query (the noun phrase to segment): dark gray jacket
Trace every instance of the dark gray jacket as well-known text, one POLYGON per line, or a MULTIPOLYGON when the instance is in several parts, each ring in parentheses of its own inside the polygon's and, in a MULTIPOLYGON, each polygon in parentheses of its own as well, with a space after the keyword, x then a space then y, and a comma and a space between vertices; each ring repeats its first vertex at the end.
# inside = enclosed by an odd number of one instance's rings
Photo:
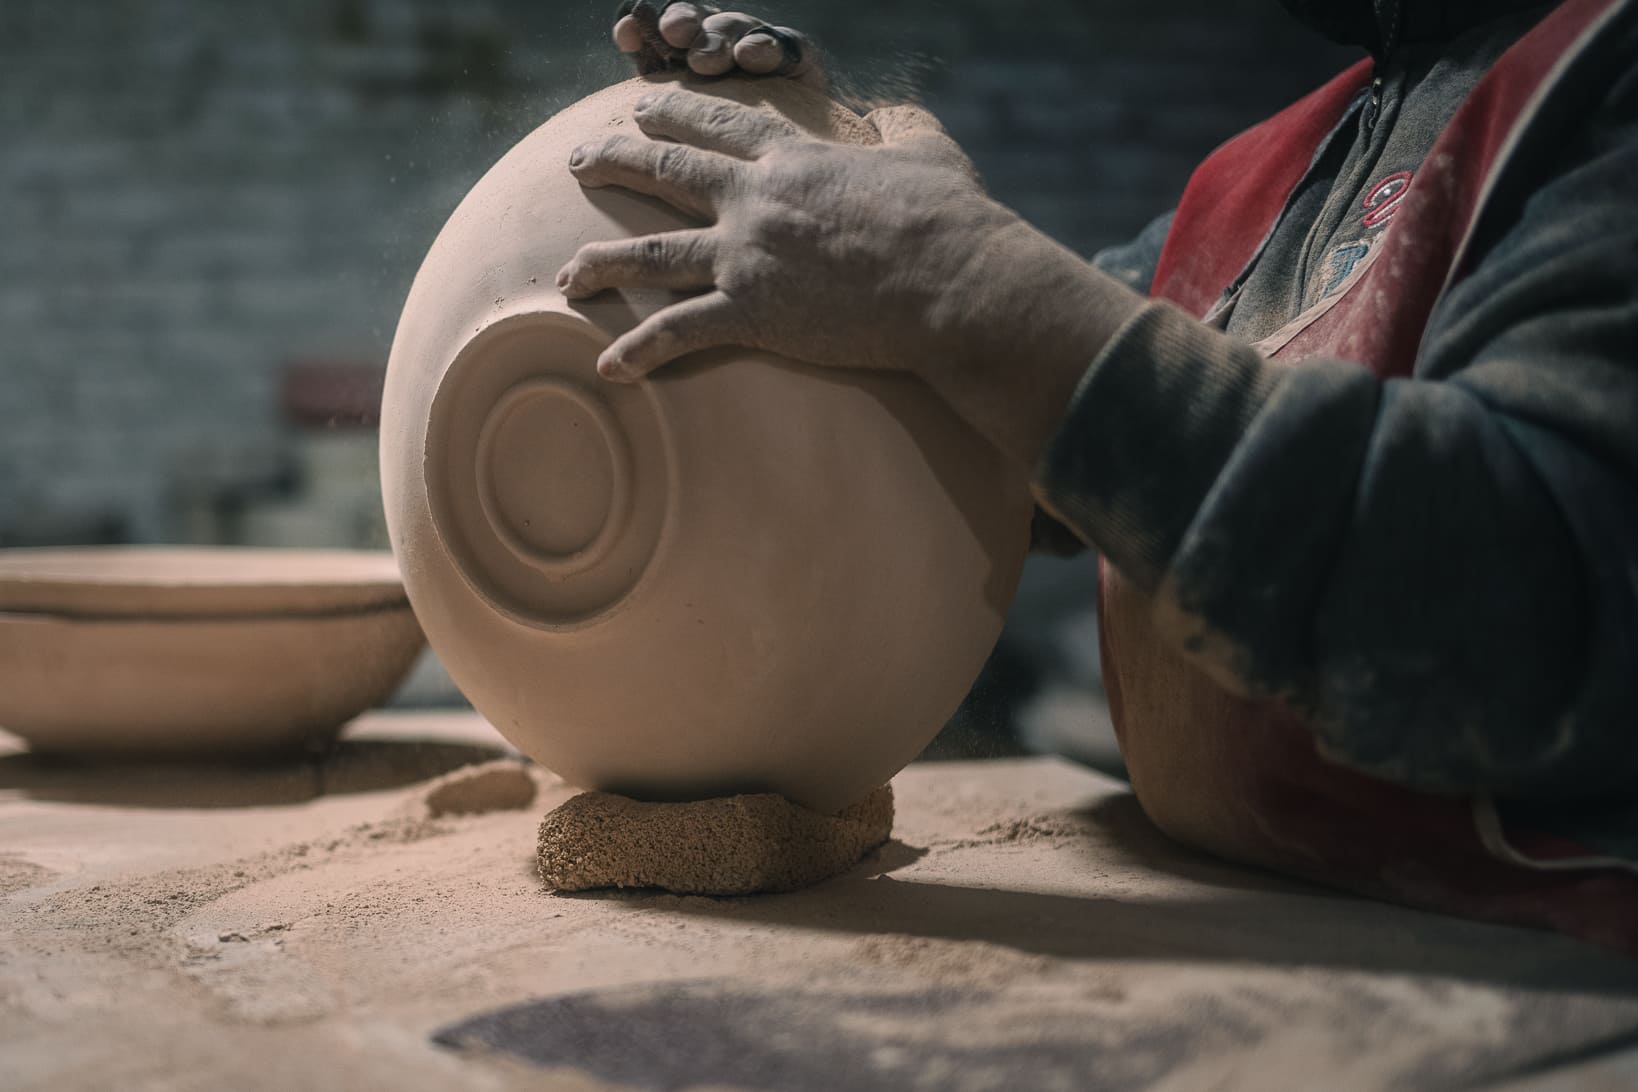
MULTIPOLYGON (((1327 756, 1415 789, 1485 796, 1618 855, 1638 861, 1638 0, 1629 0, 1557 78, 1507 160, 1481 217, 1471 270, 1434 309, 1410 379, 1382 381, 1353 361, 1325 359, 1274 367, 1233 330, 1267 325, 1271 315, 1240 315, 1222 332, 1158 302, 1135 316, 1092 363, 1037 473, 1041 502, 1141 586, 1166 594, 1228 641, 1210 652, 1250 693, 1286 696, 1308 711, 1327 756)), ((1132 246, 1099 256, 1102 267, 1146 288, 1165 232, 1163 222, 1132 246)), ((1317 232, 1295 230, 1296 251, 1270 246, 1258 275, 1278 280, 1317 232)), ((1425 111, 1377 126, 1343 125, 1334 141, 1386 141, 1395 124, 1426 124, 1425 111)), ((1391 44, 1378 66, 1390 77, 1416 50, 1391 44)), ((1265 311, 1303 295, 1275 287, 1254 296, 1265 311)), ((1338 150, 1334 186, 1347 186, 1349 148, 1338 150)))

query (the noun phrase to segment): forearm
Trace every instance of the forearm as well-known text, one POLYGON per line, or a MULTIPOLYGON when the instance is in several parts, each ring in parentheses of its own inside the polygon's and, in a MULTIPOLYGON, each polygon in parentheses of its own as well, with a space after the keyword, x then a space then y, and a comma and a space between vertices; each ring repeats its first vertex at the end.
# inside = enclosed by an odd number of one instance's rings
POLYGON ((1147 305, 1143 297, 999 207, 1003 215, 997 228, 980 238, 965 263, 929 311, 928 326, 935 341, 951 347, 922 376, 965 419, 1023 467, 1032 469, 1063 417, 1088 363, 1124 324, 1147 305))
POLYGON ((1253 350, 1207 328, 1169 305, 1151 302, 1132 312, 1115 334, 1104 343, 1080 379, 1039 459, 1036 478, 1037 499, 1045 509, 1093 543, 1130 578, 1147 590, 1154 590, 1190 523, 1234 449, 1277 383, 1278 370, 1253 350))
POLYGON ((1249 695, 1286 697, 1309 711, 1322 747, 1341 762, 1417 787, 1447 790, 1560 791, 1564 777, 1586 777, 1553 755, 1584 664, 1588 623, 1582 561, 1555 501, 1513 439, 1507 420, 1452 383, 1380 381, 1354 364, 1316 359, 1291 369, 1264 361, 1253 349, 1160 304, 1131 319, 1090 367, 1040 463, 1036 487, 1041 503, 1103 551, 1125 575, 1150 592, 1165 635, 1229 688, 1249 695))

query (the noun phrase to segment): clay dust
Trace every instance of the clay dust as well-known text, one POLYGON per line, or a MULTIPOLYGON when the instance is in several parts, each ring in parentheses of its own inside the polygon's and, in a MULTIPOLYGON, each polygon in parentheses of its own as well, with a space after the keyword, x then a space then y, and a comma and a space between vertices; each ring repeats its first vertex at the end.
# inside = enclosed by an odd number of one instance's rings
POLYGON ((524 763, 509 759, 498 760, 462 767, 433 781, 421 795, 428 814, 432 819, 448 815, 477 815, 496 811, 521 809, 533 804, 537 794, 537 786, 524 763))

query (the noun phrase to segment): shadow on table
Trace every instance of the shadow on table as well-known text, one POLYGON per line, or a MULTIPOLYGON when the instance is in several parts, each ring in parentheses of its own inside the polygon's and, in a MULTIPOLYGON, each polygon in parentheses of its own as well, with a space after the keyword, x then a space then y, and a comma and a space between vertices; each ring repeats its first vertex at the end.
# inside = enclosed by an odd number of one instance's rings
POLYGON ((340 741, 323 751, 306 755, 225 761, 148 761, 133 759, 84 760, 28 753, 0 754, 0 792, 18 792, 27 798, 65 803, 158 808, 214 808, 259 807, 299 804, 324 796, 370 792, 397 788, 436 777, 463 766, 503 757, 513 753, 500 746, 464 742, 372 739, 340 741))
POLYGON ((690 900, 670 908, 674 912, 862 935, 897 934, 953 941, 980 941, 1056 958, 1099 960, 1160 960, 1342 969, 1456 979, 1537 990, 1561 989, 1638 997, 1638 962, 1551 934, 1487 925, 1384 904, 1217 861, 1173 843, 1146 818, 1132 795, 1121 793, 1078 813, 1087 825, 1085 842, 1062 854, 1064 879, 1136 864, 1153 877, 1134 882, 1127 874, 1104 896, 1022 891, 889 877, 868 861, 858 870, 811 893, 727 900, 690 900))

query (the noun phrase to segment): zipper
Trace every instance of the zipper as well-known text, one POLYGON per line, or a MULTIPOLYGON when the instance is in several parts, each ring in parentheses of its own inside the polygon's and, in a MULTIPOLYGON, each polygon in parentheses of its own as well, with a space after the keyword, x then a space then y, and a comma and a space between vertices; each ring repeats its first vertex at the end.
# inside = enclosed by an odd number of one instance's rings
POLYGON ((1384 79, 1378 74, 1372 80, 1368 100, 1364 107, 1362 120, 1365 133, 1369 134, 1374 128, 1379 116, 1383 95, 1384 79))
POLYGON ((1397 47, 1402 25, 1403 0, 1390 0, 1391 7, 1384 13, 1382 4, 1377 4, 1377 9, 1381 39, 1378 53, 1373 55, 1377 72, 1373 77, 1368 101, 1363 112, 1363 130, 1368 134, 1373 131, 1379 117, 1383 95, 1384 81, 1379 71, 1397 47), (1383 25, 1382 18, 1387 15, 1387 22, 1383 25))

